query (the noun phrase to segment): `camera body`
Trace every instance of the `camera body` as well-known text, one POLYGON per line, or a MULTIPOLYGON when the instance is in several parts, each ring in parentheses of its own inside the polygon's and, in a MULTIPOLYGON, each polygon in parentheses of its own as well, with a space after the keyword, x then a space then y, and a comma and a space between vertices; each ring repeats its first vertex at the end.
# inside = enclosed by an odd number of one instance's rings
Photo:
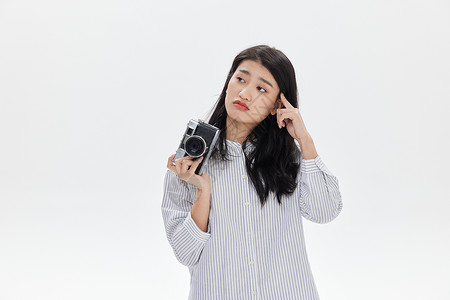
POLYGON ((177 159, 185 156, 189 156, 195 158, 204 157, 202 162, 199 165, 195 171, 195 174, 201 175, 205 168, 219 136, 220 130, 216 127, 204 122, 200 120, 194 120, 192 119, 188 122, 186 130, 182 138, 178 149, 172 163, 177 159))

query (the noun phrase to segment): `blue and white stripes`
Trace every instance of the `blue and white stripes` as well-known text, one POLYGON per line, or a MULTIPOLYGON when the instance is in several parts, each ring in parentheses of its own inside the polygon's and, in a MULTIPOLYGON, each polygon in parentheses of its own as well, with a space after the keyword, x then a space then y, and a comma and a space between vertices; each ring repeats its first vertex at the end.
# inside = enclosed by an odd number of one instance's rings
POLYGON ((326 223, 336 218, 343 207, 337 179, 328 169, 318 155, 315 159, 302 160, 297 188, 292 195, 283 198, 281 206, 277 203, 275 195, 271 194, 263 209, 247 174, 241 144, 226 140, 232 160, 227 162, 210 160, 205 171, 210 175, 212 184, 211 205, 207 233, 200 230, 192 218, 190 212, 196 193, 196 187, 179 179, 176 174, 168 170, 164 182, 164 194, 161 208, 168 240, 178 260, 189 268, 191 277, 189 300, 218 299, 242 300, 251 299, 271 300, 276 299, 319 299, 317 291, 308 260, 303 236, 302 217, 317 223, 326 223))

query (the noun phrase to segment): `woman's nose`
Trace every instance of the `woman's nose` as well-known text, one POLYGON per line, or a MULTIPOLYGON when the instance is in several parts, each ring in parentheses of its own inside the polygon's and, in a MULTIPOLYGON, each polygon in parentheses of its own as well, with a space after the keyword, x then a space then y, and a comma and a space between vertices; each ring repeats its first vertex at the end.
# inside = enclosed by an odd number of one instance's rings
POLYGON ((244 99, 249 101, 250 99, 248 95, 247 89, 245 88, 244 88, 239 92, 239 96, 244 99))

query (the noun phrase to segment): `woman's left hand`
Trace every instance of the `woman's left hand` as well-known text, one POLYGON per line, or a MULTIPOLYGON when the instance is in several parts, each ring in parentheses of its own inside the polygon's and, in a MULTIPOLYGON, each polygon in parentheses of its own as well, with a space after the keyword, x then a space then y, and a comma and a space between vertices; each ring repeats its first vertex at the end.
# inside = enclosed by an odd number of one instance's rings
POLYGON ((289 101, 285 97, 283 93, 281 93, 280 97, 283 104, 284 104, 284 108, 277 109, 277 121, 279 128, 286 127, 287 131, 292 137, 298 141, 302 139, 310 136, 308 132, 301 116, 298 108, 293 107, 289 101))

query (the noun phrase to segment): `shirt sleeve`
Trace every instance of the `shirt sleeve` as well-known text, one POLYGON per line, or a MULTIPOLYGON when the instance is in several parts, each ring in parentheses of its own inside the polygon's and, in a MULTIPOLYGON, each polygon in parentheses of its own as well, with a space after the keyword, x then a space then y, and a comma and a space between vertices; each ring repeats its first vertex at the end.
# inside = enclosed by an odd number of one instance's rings
POLYGON ((191 213, 191 209, 195 198, 196 192, 195 187, 178 178, 178 176, 173 172, 168 169, 164 181, 164 191, 161 209, 167 238, 174 252, 176 257, 183 265, 190 266, 195 265, 199 260, 203 249, 207 241, 210 237, 210 227, 206 233, 200 229, 192 218, 191 213))
POLYGON ((319 155, 313 159, 305 159, 301 158, 299 186, 300 190, 300 204, 302 216, 303 216, 307 219, 316 223, 328 223, 337 217, 341 211, 343 206, 341 194, 339 190, 339 183, 337 177, 332 174, 324 163, 319 155))

